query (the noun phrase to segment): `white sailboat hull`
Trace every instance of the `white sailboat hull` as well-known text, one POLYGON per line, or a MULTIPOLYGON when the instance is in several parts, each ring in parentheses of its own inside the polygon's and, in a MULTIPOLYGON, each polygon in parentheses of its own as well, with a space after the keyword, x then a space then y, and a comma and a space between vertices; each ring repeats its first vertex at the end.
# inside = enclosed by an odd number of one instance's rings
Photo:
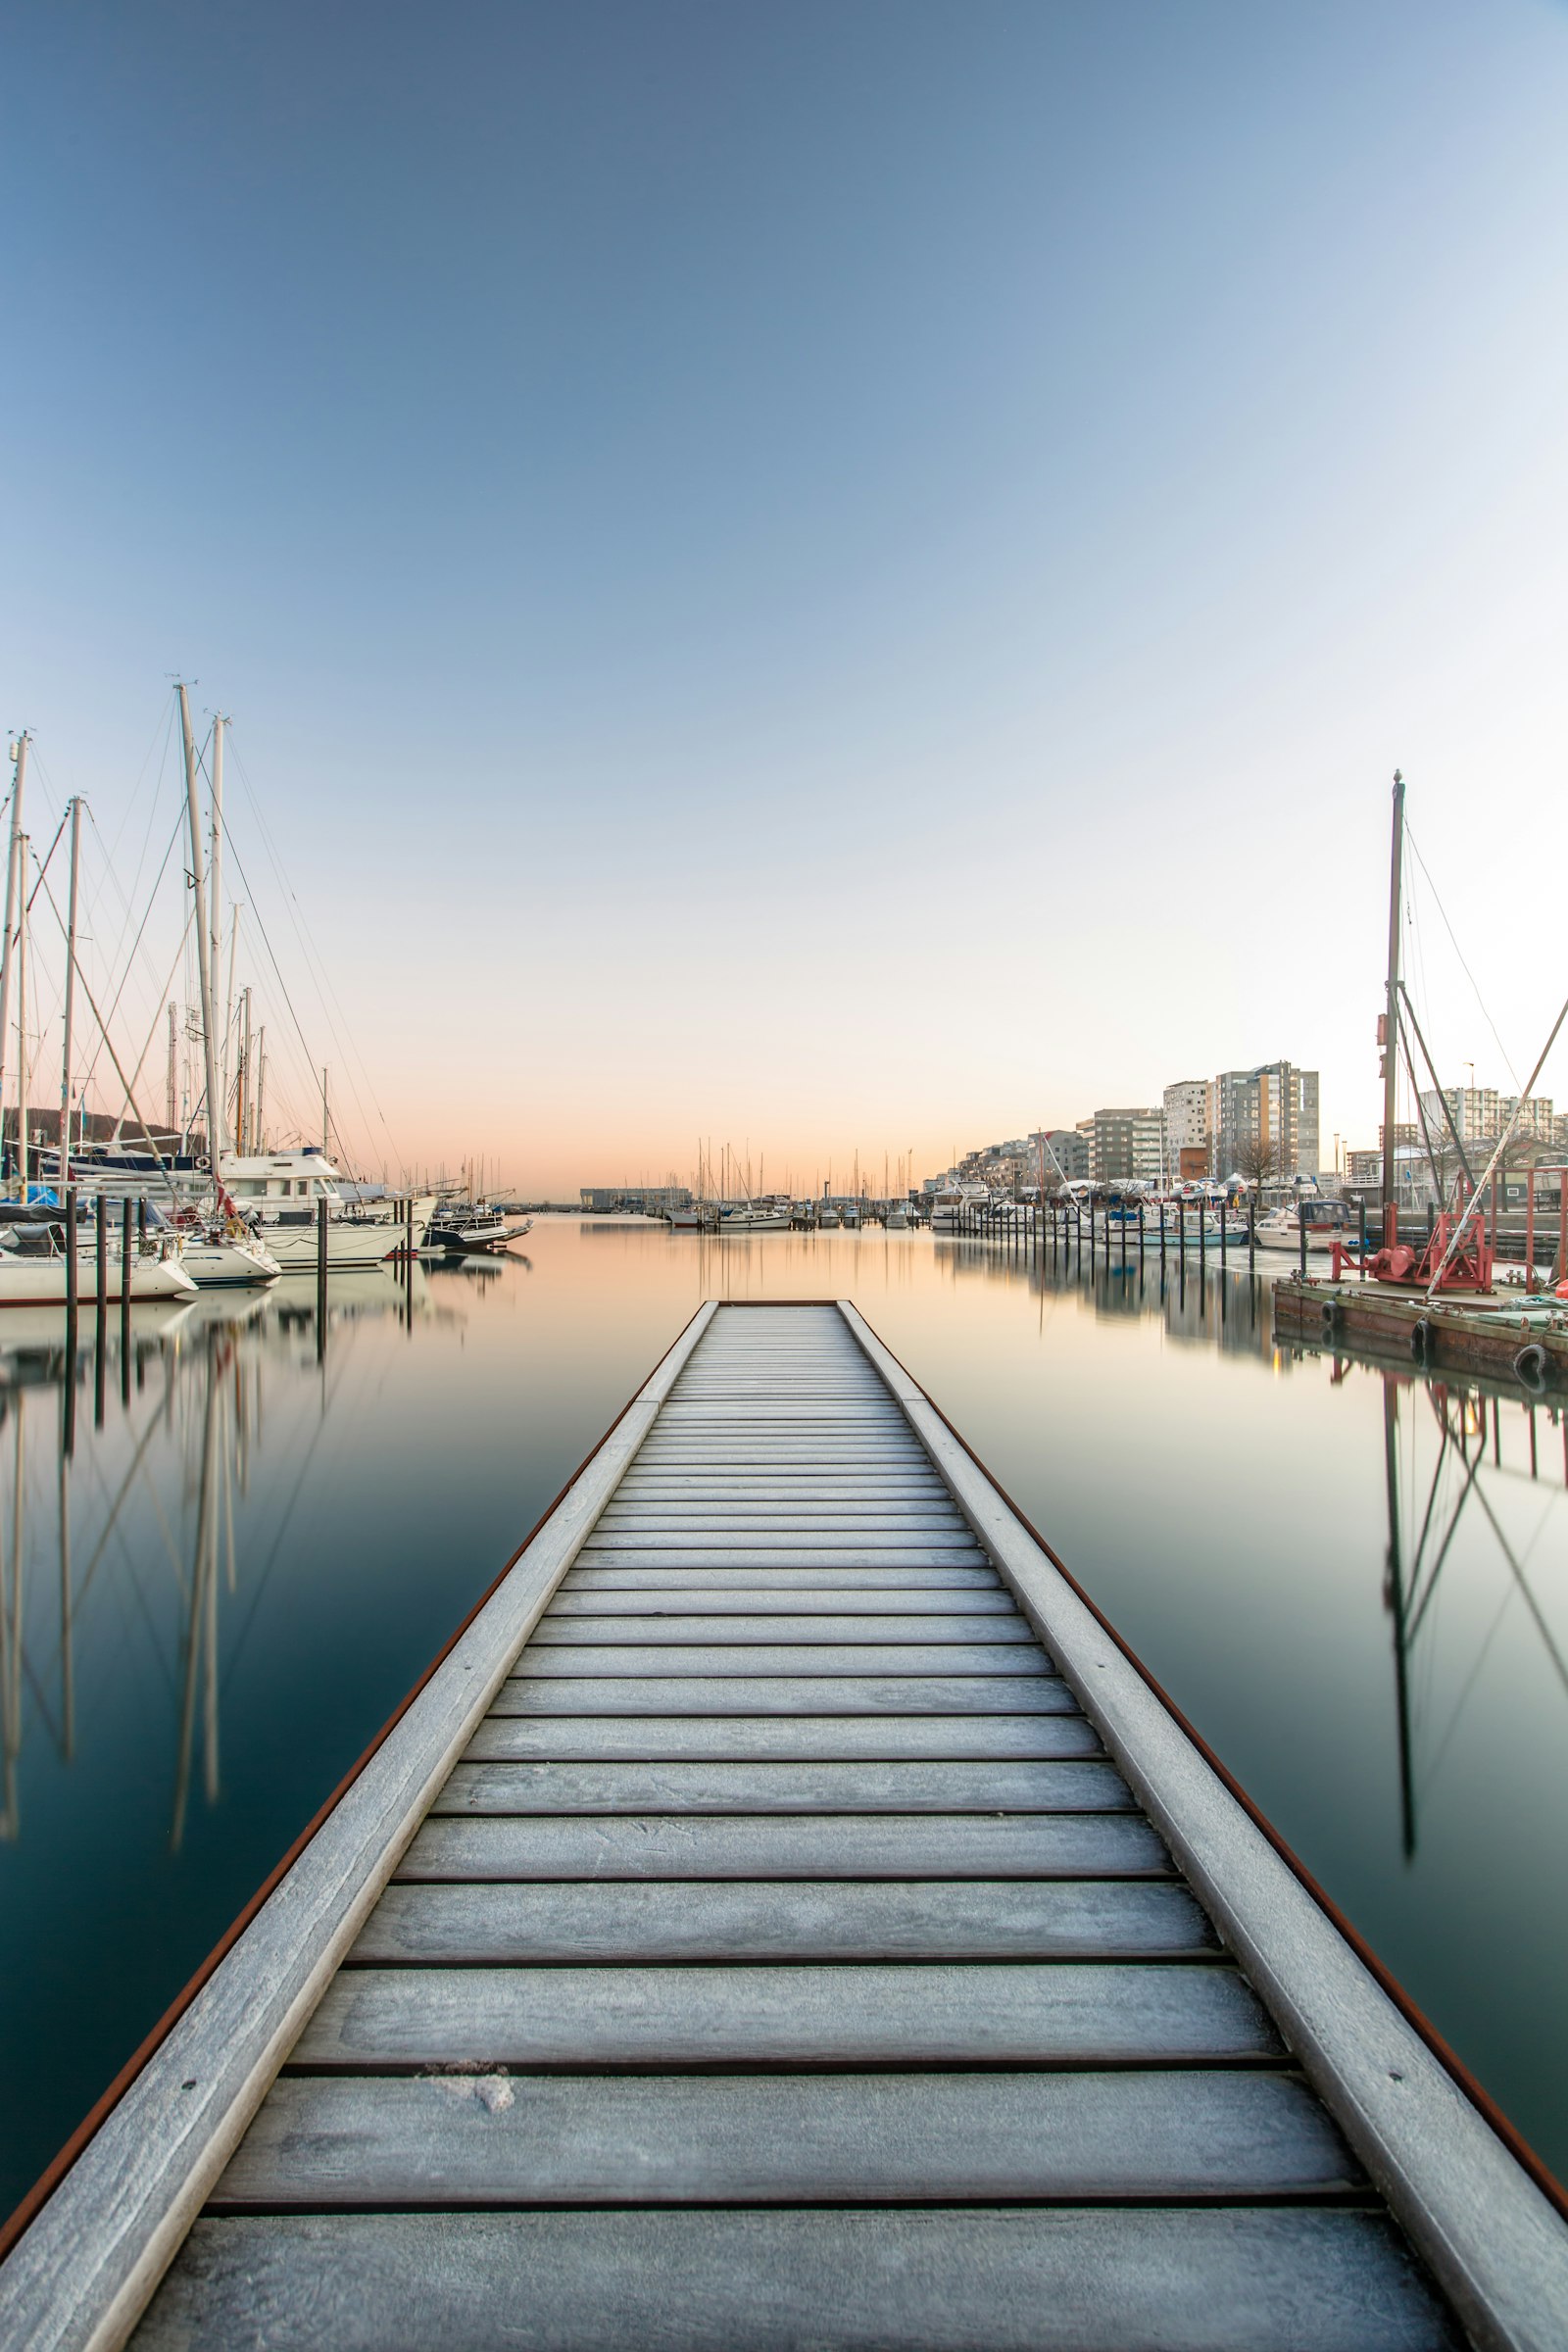
MULTIPOLYGON (((0 1308, 67 1304, 67 1262, 64 1256, 29 1258, 0 1250, 0 1308)), ((175 1258, 149 1258, 132 1260, 129 1281, 130 1301, 190 1299, 198 1287, 175 1258)), ((77 1255, 77 1298, 79 1306, 95 1306, 99 1298, 94 1257, 77 1255)), ((106 1269, 105 1304, 120 1303, 124 1291, 122 1262, 118 1254, 111 1254, 106 1269)))
MULTIPOLYGON (((328 1270, 375 1267, 399 1247, 402 1228, 392 1225, 329 1218, 326 1225, 328 1270)), ((318 1259, 318 1226, 313 1220, 285 1226, 263 1222, 258 1238, 282 1274, 315 1272, 318 1259)))

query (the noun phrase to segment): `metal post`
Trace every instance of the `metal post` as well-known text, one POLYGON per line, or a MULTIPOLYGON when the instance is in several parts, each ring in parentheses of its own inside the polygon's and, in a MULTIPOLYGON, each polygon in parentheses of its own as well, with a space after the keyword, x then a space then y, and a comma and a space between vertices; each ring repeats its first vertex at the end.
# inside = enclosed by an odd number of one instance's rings
POLYGON ((108 1204, 101 1192, 96 1201, 95 1230, 96 1315, 95 1328, 95 1427, 101 1428, 104 1422, 107 1344, 108 1204))
POLYGON ((1256 1225, 1256 1194, 1255 1190, 1249 1195, 1249 1266, 1251 1271, 1255 1266, 1256 1225))
POLYGON ((1533 1162, 1527 1173, 1527 1201, 1525 1260, 1526 1272, 1526 1290, 1534 1286, 1535 1245, 1536 1170, 1533 1162))
POLYGON ((137 1199, 137 1245, 138 1254, 146 1248, 148 1227, 147 1218, 147 1197, 141 1194, 137 1199))
POLYGON ((1306 1216, 1304 1204, 1298 1201, 1298 1206, 1299 1245, 1299 1277, 1304 1281, 1306 1273, 1307 1234, 1306 1216))
POLYGON ((1185 1280, 1186 1250, 1187 1238, 1186 1233, 1186 1211, 1187 1203, 1184 1198, 1178 1203, 1179 1243, 1179 1256, 1182 1275, 1185 1280))
POLYGON ((128 1405, 132 1245, 132 1206, 128 1194, 122 1201, 122 1228, 121 1315, 122 1376, 122 1398, 128 1405))
POLYGON ((77 1213, 77 1199, 74 1187, 67 1187, 65 1194, 66 1299, 68 1320, 74 1322, 78 1310, 77 1213))
POLYGON ((14 940, 19 890, 24 894, 25 876, 19 853, 29 735, 24 729, 14 745, 12 755, 15 770, 11 811, 3 936, 0 940, 0 1100, 3 1096, 7 1053, 14 940))
POLYGON ((1206 1202, 1199 1201, 1199 1252, 1200 1273, 1206 1273, 1206 1202))
POLYGON ((1167 1240, 1166 1231, 1166 1203, 1163 1197, 1159 1203, 1159 1221, 1158 1234, 1160 1258, 1162 1265, 1165 1259, 1167 1240))
POLYGON ((1146 1246, 1146 1215, 1144 1202, 1140 1200, 1138 1207, 1138 1250, 1140 1268, 1144 1265, 1146 1246))
POLYGON ((328 1213, 327 1201, 323 1196, 318 1202, 317 1314, 318 1359, 324 1355, 327 1291, 328 1213))
POLYGON ((1366 1251, 1367 1230, 1365 1194, 1358 1197, 1358 1279, 1364 1282, 1366 1278, 1366 1251))
POLYGON ((1222 1276, 1227 1271, 1228 1224, 1228 1201, 1222 1199, 1220 1205, 1220 1263, 1222 1276))

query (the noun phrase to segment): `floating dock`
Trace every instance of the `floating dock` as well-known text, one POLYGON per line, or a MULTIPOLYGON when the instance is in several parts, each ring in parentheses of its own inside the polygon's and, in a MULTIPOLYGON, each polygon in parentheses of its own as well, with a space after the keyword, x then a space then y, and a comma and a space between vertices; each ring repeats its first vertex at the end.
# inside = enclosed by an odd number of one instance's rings
POLYGON ((1432 1367, 1514 1375, 1524 1389, 1535 1394, 1568 1383, 1568 1301, 1502 1288, 1486 1294, 1452 1294, 1429 1299, 1423 1290, 1381 1283, 1298 1273, 1278 1282, 1274 1290, 1275 1330, 1281 1339, 1330 1343, 1339 1338, 1432 1367))
POLYGON ((1558 2352, 1568 2329, 1568 2232, 1559 2208, 919 1389, 849 1305, 705 1306, 54 2182, 0 2268, 7 2347, 299 2352, 736 2352, 736 2347, 1390 2352, 1464 2344, 1558 2352))

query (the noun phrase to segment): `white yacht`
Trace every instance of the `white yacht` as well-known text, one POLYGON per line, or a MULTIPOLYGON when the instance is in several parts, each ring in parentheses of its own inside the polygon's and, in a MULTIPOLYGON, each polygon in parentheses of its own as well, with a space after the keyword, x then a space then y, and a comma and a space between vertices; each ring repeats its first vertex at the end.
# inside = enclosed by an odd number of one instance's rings
POLYGON ((779 1208, 767 1203, 742 1205, 729 1211, 721 1219, 718 1230, 721 1235, 742 1235, 766 1231, 787 1230, 791 1222, 791 1213, 788 1207, 779 1208))
POLYGON ((220 1165, 223 1190, 284 1273, 315 1270, 318 1258, 318 1203, 327 1202, 327 1262, 330 1270, 373 1267, 399 1249, 404 1227, 388 1219, 365 1215, 347 1207, 338 1186, 339 1170, 318 1147, 252 1155, 223 1154, 220 1165))

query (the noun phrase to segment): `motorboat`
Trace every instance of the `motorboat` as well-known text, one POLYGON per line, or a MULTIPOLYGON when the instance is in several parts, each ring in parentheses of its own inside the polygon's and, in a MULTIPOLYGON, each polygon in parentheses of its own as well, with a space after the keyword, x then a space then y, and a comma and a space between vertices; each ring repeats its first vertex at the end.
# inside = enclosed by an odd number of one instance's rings
POLYGON ((767 1231, 788 1230, 792 1218, 788 1208, 778 1208, 765 1204, 749 1204, 729 1210, 721 1219, 718 1228, 719 1234, 733 1236, 767 1231))
POLYGON ((819 1206, 817 1214, 818 1229, 837 1229, 841 1223, 838 1209, 834 1206, 824 1203, 819 1206))
POLYGON ((906 1207, 901 1201, 889 1204, 884 1220, 885 1229, 890 1231, 908 1230, 909 1218, 906 1207))
POLYGON ((1337 1242, 1344 1245, 1358 1239, 1358 1220, 1349 1203, 1338 1199, 1318 1196, 1302 1200, 1299 1205, 1282 1205, 1257 1218, 1255 1234, 1257 1247, 1298 1253, 1304 1225, 1308 1250, 1327 1250, 1337 1242))
POLYGON ((532 1230, 532 1218, 511 1218, 505 1211, 485 1201, 447 1201, 437 1208, 427 1227, 426 1247, 458 1255, 496 1250, 532 1230))

